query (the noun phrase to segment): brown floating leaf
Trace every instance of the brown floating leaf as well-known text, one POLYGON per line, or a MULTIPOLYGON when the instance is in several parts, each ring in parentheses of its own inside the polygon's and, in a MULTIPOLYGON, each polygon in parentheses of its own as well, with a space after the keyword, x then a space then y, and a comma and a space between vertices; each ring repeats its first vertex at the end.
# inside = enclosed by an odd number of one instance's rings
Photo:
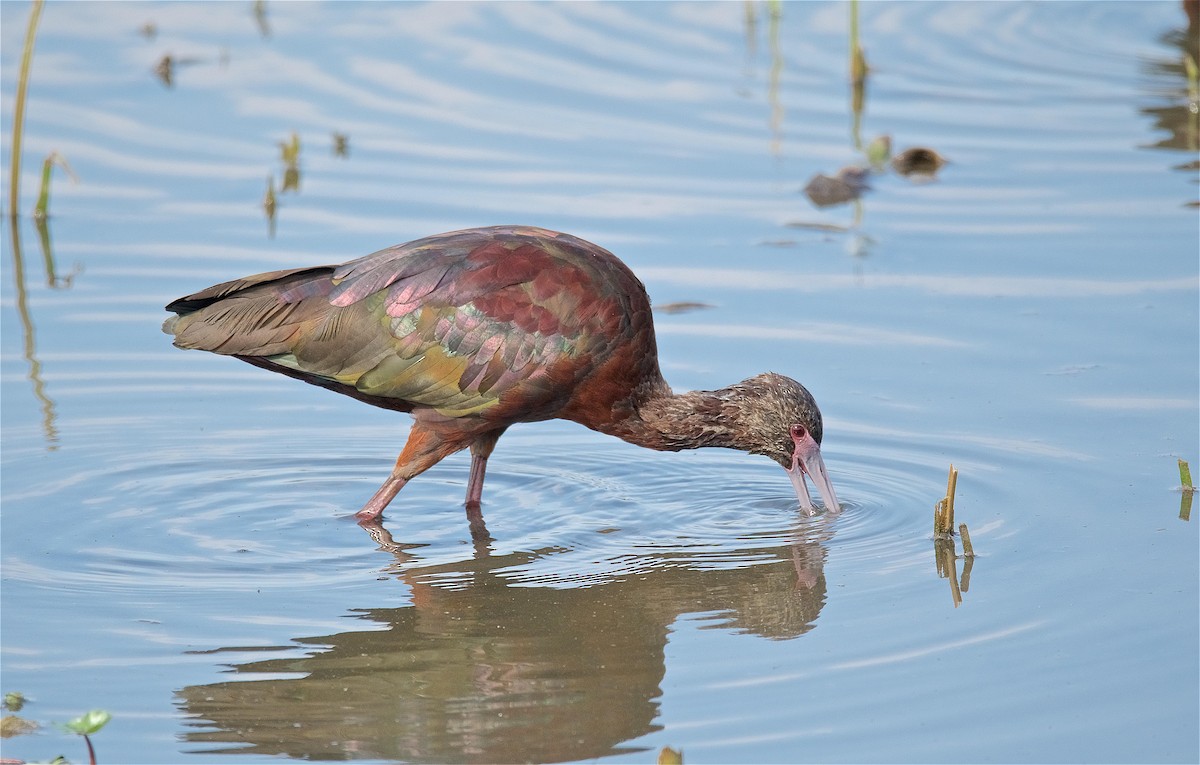
POLYGON ((836 176, 829 176, 819 173, 812 178, 803 190, 813 204, 819 207, 826 207, 845 203, 861 197, 862 192, 870 188, 868 183, 869 171, 859 167, 851 166, 840 169, 836 176))
POLYGON ((29 733, 39 728, 38 724, 16 715, 5 715, 0 720, 0 738, 8 738, 29 733))
POLYGON ((948 161, 932 149, 923 147, 912 147, 898 154, 892 160, 892 167, 899 174, 904 176, 932 177, 948 161))

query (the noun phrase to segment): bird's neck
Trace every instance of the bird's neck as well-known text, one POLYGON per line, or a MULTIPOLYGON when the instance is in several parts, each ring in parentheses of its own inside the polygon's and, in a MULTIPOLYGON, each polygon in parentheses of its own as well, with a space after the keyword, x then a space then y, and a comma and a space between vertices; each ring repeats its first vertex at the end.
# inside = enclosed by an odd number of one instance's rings
POLYGON ((744 448, 737 440, 738 405, 727 390, 709 391, 692 391, 676 395, 664 383, 636 404, 636 412, 621 422, 610 432, 628 442, 652 449, 668 451, 709 447, 744 448))

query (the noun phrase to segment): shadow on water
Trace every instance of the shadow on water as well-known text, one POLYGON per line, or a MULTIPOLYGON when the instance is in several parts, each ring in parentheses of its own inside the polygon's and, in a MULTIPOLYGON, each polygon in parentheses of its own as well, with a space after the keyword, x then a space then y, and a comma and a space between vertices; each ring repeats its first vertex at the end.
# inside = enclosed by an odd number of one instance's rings
MULTIPOLYGON (((294 640, 313 651, 300 658, 269 658, 230 666, 235 676, 296 675, 189 686, 177 692, 179 707, 191 719, 185 741, 222 745, 205 752, 317 759, 393 758, 429 762, 544 762, 586 759, 642 750, 622 744, 656 730, 666 664, 665 647, 674 622, 686 614, 704 614, 709 625, 777 640, 795 639, 813 629, 826 600, 825 565, 830 528, 823 518, 801 524, 791 543, 756 551, 758 559, 774 562, 714 571, 701 554, 678 550, 660 556, 646 572, 603 585, 568 589, 513 586, 508 574, 542 556, 528 551, 493 556, 486 544, 477 544, 473 560, 425 567, 380 527, 368 530, 395 559, 385 570, 410 588, 411 606, 353 611, 365 628, 294 640)), ((257 650, 232 647, 213 652, 257 650)))

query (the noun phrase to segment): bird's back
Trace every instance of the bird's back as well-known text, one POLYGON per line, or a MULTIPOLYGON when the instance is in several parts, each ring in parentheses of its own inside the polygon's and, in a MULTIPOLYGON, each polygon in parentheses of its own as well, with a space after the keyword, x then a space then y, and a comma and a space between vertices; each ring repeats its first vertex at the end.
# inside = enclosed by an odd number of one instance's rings
POLYGON ((180 314, 163 325, 178 346, 228 354, 383 407, 445 418, 477 417, 500 424, 563 417, 609 433, 635 410, 638 398, 664 386, 658 367, 650 307, 643 285, 621 261, 604 249, 572 236, 536 228, 494 227, 449 232, 390 248, 345 264, 267 273, 221 284, 172 302, 166 309, 180 314))

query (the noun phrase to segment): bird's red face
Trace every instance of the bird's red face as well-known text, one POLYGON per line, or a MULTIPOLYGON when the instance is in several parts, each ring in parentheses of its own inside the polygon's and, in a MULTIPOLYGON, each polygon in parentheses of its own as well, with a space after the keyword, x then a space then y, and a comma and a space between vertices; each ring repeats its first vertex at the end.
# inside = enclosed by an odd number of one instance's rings
POLYGON ((821 455, 819 444, 805 426, 797 423, 790 426, 789 432, 793 443, 792 463, 787 472, 795 488, 799 500, 804 510, 811 512, 815 509, 808 491, 805 476, 811 477, 828 511, 836 512, 840 507, 821 455))

